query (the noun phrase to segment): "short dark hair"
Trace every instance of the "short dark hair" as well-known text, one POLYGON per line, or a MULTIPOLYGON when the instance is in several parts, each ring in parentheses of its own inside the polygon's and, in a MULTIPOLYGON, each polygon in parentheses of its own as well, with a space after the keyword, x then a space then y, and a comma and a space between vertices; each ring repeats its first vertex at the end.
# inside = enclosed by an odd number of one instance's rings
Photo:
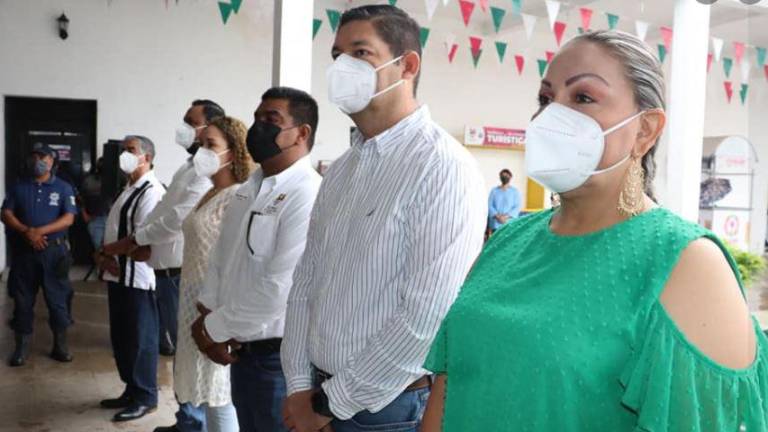
MULTIPOLYGON (((339 28, 350 22, 357 21, 370 21, 379 37, 387 44, 394 58, 398 57, 409 51, 415 51, 421 58, 422 52, 420 38, 421 30, 419 24, 404 11, 396 7, 388 5, 366 5, 347 10, 341 17, 339 28)), ((413 92, 415 97, 421 70, 414 79, 414 87, 413 92)))
POLYGON ((273 87, 266 91, 262 96, 262 101, 270 99, 283 99, 289 101, 289 113, 295 120, 298 125, 308 124, 311 128, 311 131, 308 143, 310 151, 313 147, 318 126, 319 119, 317 102, 308 93, 294 88, 286 87, 273 87))
POLYGON ((192 101, 192 106, 202 106, 204 115, 206 119, 206 123, 210 123, 214 118, 225 116, 225 112, 223 108, 218 104, 212 100, 204 99, 200 99, 192 101))
POLYGON ((500 171, 499 175, 506 173, 510 175, 508 176, 512 176, 513 175, 511 171, 509 169, 505 168, 500 171))

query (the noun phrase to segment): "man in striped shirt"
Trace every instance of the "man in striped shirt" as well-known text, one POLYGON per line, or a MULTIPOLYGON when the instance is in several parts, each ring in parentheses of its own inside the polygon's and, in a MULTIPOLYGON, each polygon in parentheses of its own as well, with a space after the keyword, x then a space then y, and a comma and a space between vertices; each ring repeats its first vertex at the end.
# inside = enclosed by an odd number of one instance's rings
POLYGON ((287 427, 298 432, 322 430, 329 425, 335 432, 356 431, 371 425, 401 424, 417 430, 429 392, 429 383, 422 365, 432 341, 482 243, 487 208, 483 182, 474 160, 450 135, 431 120, 428 108, 415 99, 420 66, 419 24, 398 8, 376 5, 351 9, 342 16, 332 53, 335 60, 328 73, 329 96, 357 125, 352 148, 332 164, 324 179, 312 213, 305 252, 297 268, 289 300, 282 354, 289 396, 283 409, 287 427))

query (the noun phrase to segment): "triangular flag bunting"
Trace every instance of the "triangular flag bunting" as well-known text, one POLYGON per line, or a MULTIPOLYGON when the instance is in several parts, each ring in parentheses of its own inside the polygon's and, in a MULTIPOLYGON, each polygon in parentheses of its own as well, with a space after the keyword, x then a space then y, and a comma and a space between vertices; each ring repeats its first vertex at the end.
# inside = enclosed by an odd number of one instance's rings
POLYGON ((459 0, 460 9, 465 26, 468 26, 471 16, 475 7, 474 1, 466 0, 459 0))
POLYGON ((239 13, 240 8, 243 0, 231 0, 231 5, 232 9, 235 14, 239 13))
POLYGON ((420 30, 420 44, 422 49, 424 49, 430 33, 430 29, 429 28, 421 27, 420 30))
POLYGON ((766 64, 766 48, 764 47, 756 47, 757 63, 758 66, 761 67, 766 64))
POLYGON ((452 63, 454 59, 458 48, 458 44, 455 43, 450 46, 450 47, 448 55, 449 61, 451 63, 452 63))
POLYGON ((448 4, 450 0, 443 0, 443 6, 447 6, 447 4, 448 4))
POLYGON ((582 25, 582 29, 587 32, 590 28, 591 18, 593 13, 592 9, 591 9, 583 7, 579 9, 581 18, 582 25))
POLYGON ((526 14, 522 14, 522 18, 526 34, 528 40, 530 40, 537 20, 537 16, 526 14))
POLYGON ((448 33, 445 38, 444 45, 448 53, 450 51, 455 42, 456 36, 453 34, 448 33))
POLYGON ((744 59, 741 64, 741 82, 744 83, 748 82, 750 73, 751 65, 750 61, 748 59, 744 59))
POLYGON ((554 57, 555 53, 551 51, 546 51, 545 53, 547 64, 551 63, 551 62, 554 57))
POLYGON ((658 53, 659 60, 663 65, 667 52, 666 47, 662 44, 658 44, 658 53))
POLYGON ((548 64, 546 60, 542 59, 537 59, 539 74, 542 79, 543 77, 545 72, 548 64))
POLYGON ((606 13, 607 18, 609 27, 609 29, 613 30, 616 29, 619 20, 619 16, 614 14, 608 13, 606 13))
POLYGON ((222 2, 218 3, 222 19, 224 24, 226 24, 232 12, 232 8, 231 4, 222 2))
POLYGON ((474 52, 472 55, 474 67, 477 68, 479 60, 481 56, 482 52, 482 50, 478 50, 476 54, 474 52))
POLYGON ((707 56, 707 73, 711 72, 710 71, 713 59, 713 55, 712 53, 708 53, 707 56))
POLYGON ((496 41, 495 44, 498 56, 499 56, 500 63, 503 63, 504 58, 507 47, 507 43, 505 42, 500 41, 496 41))
POLYGON ((472 54, 475 55, 481 50, 482 40, 482 38, 478 37, 471 36, 469 39, 470 39, 470 45, 472 54))
POLYGON ((313 40, 314 40, 322 24, 322 20, 320 19, 313 19, 313 40))
POLYGON ((522 0, 512 0, 512 9, 513 13, 519 15, 521 14, 522 6, 522 0))
POLYGON ((488 11, 488 0, 479 0, 480 6, 483 11, 486 12, 488 11))
POLYGON ((733 63, 732 59, 730 58, 724 57, 723 60, 723 66, 726 77, 730 77, 731 70, 733 63))
POLYGON ((505 9, 495 7, 491 7, 491 13, 495 30, 497 34, 500 29, 503 19, 506 13, 505 9))
POLYGON ((583 27, 580 26, 577 28, 578 34, 582 35, 581 34, 585 33, 585 31, 583 27))
POLYGON ((662 26, 659 30, 660 30, 664 45, 667 51, 671 50, 671 46, 673 35, 673 31, 671 28, 662 26))
POLYGON ((733 42, 734 52, 735 59, 737 64, 741 64, 742 59, 744 54, 745 46, 743 42, 733 42))
POLYGON ((554 25, 561 5, 559 1, 553 0, 545 0, 549 21, 550 25, 550 29, 554 29, 554 25))
POLYGON ((764 70, 764 75, 765 73, 766 80, 768 80, 768 64, 767 64, 763 66, 764 70))
MULTIPOLYGON (((515 61, 517 70, 519 75, 521 75, 523 71, 524 65, 524 57, 521 55, 515 55, 515 61)), ((766 72, 768 78, 768 66, 766 66, 766 72)))
POLYGON ((712 40, 712 44, 713 48, 714 58, 716 62, 720 62, 721 54, 724 42, 723 39, 713 37, 712 40))
POLYGON ((326 13, 329 20, 330 25, 333 32, 334 33, 336 32, 339 21, 341 15, 339 11, 330 9, 326 9, 326 13))
POLYGON ((744 105, 746 101, 748 89, 748 84, 742 82, 741 87, 740 94, 741 104, 744 105))
POLYGON ((439 0, 425 0, 425 5, 427 13, 427 17, 429 21, 431 21, 433 17, 439 3, 439 0))
POLYGON ((732 98, 733 93, 732 82, 728 81, 724 81, 724 86, 727 98, 728 103, 730 103, 732 98))
POLYGON ((636 34, 639 39, 644 40, 645 40, 649 26, 648 22, 638 20, 635 23, 636 34))
POLYGON ((396 6, 397 0, 389 0, 390 7, 391 6, 396 6))
POLYGON ((560 47, 563 35, 566 28, 566 24, 565 23, 560 21, 556 21, 554 25, 554 32, 556 40, 557 46, 560 47))

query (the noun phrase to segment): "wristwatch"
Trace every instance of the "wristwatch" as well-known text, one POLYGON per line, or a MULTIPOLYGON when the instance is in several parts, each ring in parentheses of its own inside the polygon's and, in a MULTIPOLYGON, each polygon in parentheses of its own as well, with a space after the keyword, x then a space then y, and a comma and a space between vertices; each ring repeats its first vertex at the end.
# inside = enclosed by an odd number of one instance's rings
POLYGON ((314 392, 311 398, 312 408, 314 412, 322 416, 330 418, 334 418, 335 417, 331 410, 329 405, 329 401, 327 395, 324 390, 321 388, 314 392))

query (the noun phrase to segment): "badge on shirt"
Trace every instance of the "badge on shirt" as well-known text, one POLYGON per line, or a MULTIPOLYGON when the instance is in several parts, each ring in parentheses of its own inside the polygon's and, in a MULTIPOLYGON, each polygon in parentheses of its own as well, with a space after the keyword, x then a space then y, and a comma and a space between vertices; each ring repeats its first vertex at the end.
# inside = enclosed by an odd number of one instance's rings
POLYGON ((58 192, 52 192, 49 196, 49 206, 58 206, 59 204, 59 200, 60 196, 58 192))
POLYGON ((265 208, 264 213, 266 215, 272 215, 277 213, 281 204, 285 201, 287 195, 283 193, 278 196, 273 202, 273 203, 265 208))
POLYGON ((239 193, 235 193, 235 195, 236 199, 241 200, 247 200, 249 197, 246 195, 241 194, 239 193))
POLYGON ((72 206, 76 206, 76 201, 74 196, 70 196, 70 201, 72 206))

